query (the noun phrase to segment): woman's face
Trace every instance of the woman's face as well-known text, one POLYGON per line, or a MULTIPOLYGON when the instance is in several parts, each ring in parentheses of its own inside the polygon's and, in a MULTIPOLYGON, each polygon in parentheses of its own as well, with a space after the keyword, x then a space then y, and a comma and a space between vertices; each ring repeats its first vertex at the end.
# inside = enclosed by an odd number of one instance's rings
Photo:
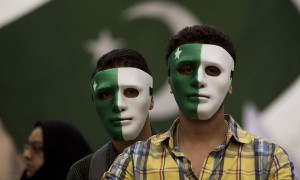
POLYGON ((28 143, 24 145, 24 151, 23 155, 26 162, 26 176, 29 177, 33 176, 37 171, 37 170, 41 168, 41 167, 44 163, 44 159, 43 142, 43 136, 41 127, 36 127, 31 133, 28 139, 28 143))

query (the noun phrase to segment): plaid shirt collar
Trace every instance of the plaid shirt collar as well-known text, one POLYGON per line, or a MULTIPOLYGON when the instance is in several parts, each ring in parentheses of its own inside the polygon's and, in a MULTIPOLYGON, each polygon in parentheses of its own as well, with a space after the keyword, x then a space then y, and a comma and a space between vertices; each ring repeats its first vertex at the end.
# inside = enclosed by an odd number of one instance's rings
MULTIPOLYGON (((227 140, 226 144, 227 144, 233 139, 239 143, 247 143, 251 142, 251 137, 249 133, 241 128, 233 118, 231 115, 227 114, 225 114, 224 117, 229 123, 229 127, 230 127, 228 130, 227 140)), ((171 148, 174 148, 173 141, 173 134, 179 121, 179 116, 173 123, 169 130, 166 132, 158 135, 154 138, 152 139, 152 143, 159 145, 163 143, 168 143, 171 148)))

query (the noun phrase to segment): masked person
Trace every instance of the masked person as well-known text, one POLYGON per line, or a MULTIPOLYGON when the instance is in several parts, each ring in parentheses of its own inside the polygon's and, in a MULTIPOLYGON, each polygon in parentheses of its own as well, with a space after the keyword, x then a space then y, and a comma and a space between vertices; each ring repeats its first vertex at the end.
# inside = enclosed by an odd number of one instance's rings
POLYGON ((24 145, 24 151, 23 155, 26 163, 26 168, 20 180, 65 180, 70 166, 78 160, 92 152, 89 146, 78 129, 70 123, 65 122, 61 120, 48 120, 46 121, 40 121, 36 123, 28 139, 28 143, 24 145))
POLYGON ((154 136, 145 142, 139 142, 124 150, 123 154, 118 157, 108 172, 104 175, 103 179, 218 179, 294 179, 293 164, 289 161, 287 153, 279 146, 265 139, 255 136, 244 130, 239 126, 232 116, 224 113, 224 103, 226 96, 232 95, 232 81, 236 57, 235 47, 229 37, 213 26, 205 25, 196 25, 183 29, 171 38, 167 46, 166 58, 169 74, 169 83, 177 104, 180 110, 179 115, 167 133, 154 136))
POLYGON ((99 179, 109 168, 117 156, 127 147, 139 140, 147 140, 151 135, 155 134, 155 130, 150 127, 149 111, 153 108, 154 104, 152 94, 153 80, 146 61, 141 54, 134 50, 125 48, 114 50, 102 56, 98 61, 97 65, 93 71, 91 85, 93 101, 95 107, 98 114, 99 118, 110 136, 112 140, 95 152, 75 163, 69 170, 68 179, 99 179))

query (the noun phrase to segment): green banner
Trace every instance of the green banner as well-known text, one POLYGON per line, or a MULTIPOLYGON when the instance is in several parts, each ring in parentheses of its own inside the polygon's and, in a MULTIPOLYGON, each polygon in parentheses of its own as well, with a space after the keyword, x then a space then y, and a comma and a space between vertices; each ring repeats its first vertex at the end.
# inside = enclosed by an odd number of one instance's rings
POLYGON ((300 20, 298 11, 290 1, 261 1, 257 0, 235 1, 146 1, 133 0, 129 1, 80 1, 69 0, 65 1, 51 1, 34 11, 0 28, 0 115, 7 129, 13 136, 19 147, 25 142, 34 122, 44 119, 57 118, 72 122, 79 127, 94 149, 98 148, 108 140, 108 136, 100 122, 92 102, 90 87, 91 72, 96 60, 104 53, 114 48, 125 47, 136 49, 143 54, 149 63, 153 75, 155 99, 155 106, 150 118, 158 130, 163 131, 167 130, 177 114, 175 101, 169 102, 166 88, 167 68, 164 57, 165 46, 170 36, 183 27, 195 23, 213 24, 232 37, 237 49, 237 62, 233 82, 233 94, 226 103, 226 112, 232 114, 237 121, 241 123, 243 102, 250 101, 254 102, 259 110, 263 110, 299 76, 300 58, 300 20))

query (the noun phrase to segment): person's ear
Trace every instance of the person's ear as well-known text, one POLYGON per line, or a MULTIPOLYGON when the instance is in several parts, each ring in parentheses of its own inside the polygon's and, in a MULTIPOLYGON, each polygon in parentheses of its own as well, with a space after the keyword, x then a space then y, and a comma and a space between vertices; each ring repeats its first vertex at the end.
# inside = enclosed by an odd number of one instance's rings
POLYGON ((170 79, 168 77, 167 82, 168 80, 168 84, 170 88, 170 93, 172 94, 173 93, 171 87, 170 83, 170 79))
POLYGON ((231 95, 232 95, 233 91, 232 82, 231 82, 228 90, 228 94, 231 95))
POLYGON ((152 96, 151 99, 149 110, 152 110, 154 107, 154 100, 152 96))

